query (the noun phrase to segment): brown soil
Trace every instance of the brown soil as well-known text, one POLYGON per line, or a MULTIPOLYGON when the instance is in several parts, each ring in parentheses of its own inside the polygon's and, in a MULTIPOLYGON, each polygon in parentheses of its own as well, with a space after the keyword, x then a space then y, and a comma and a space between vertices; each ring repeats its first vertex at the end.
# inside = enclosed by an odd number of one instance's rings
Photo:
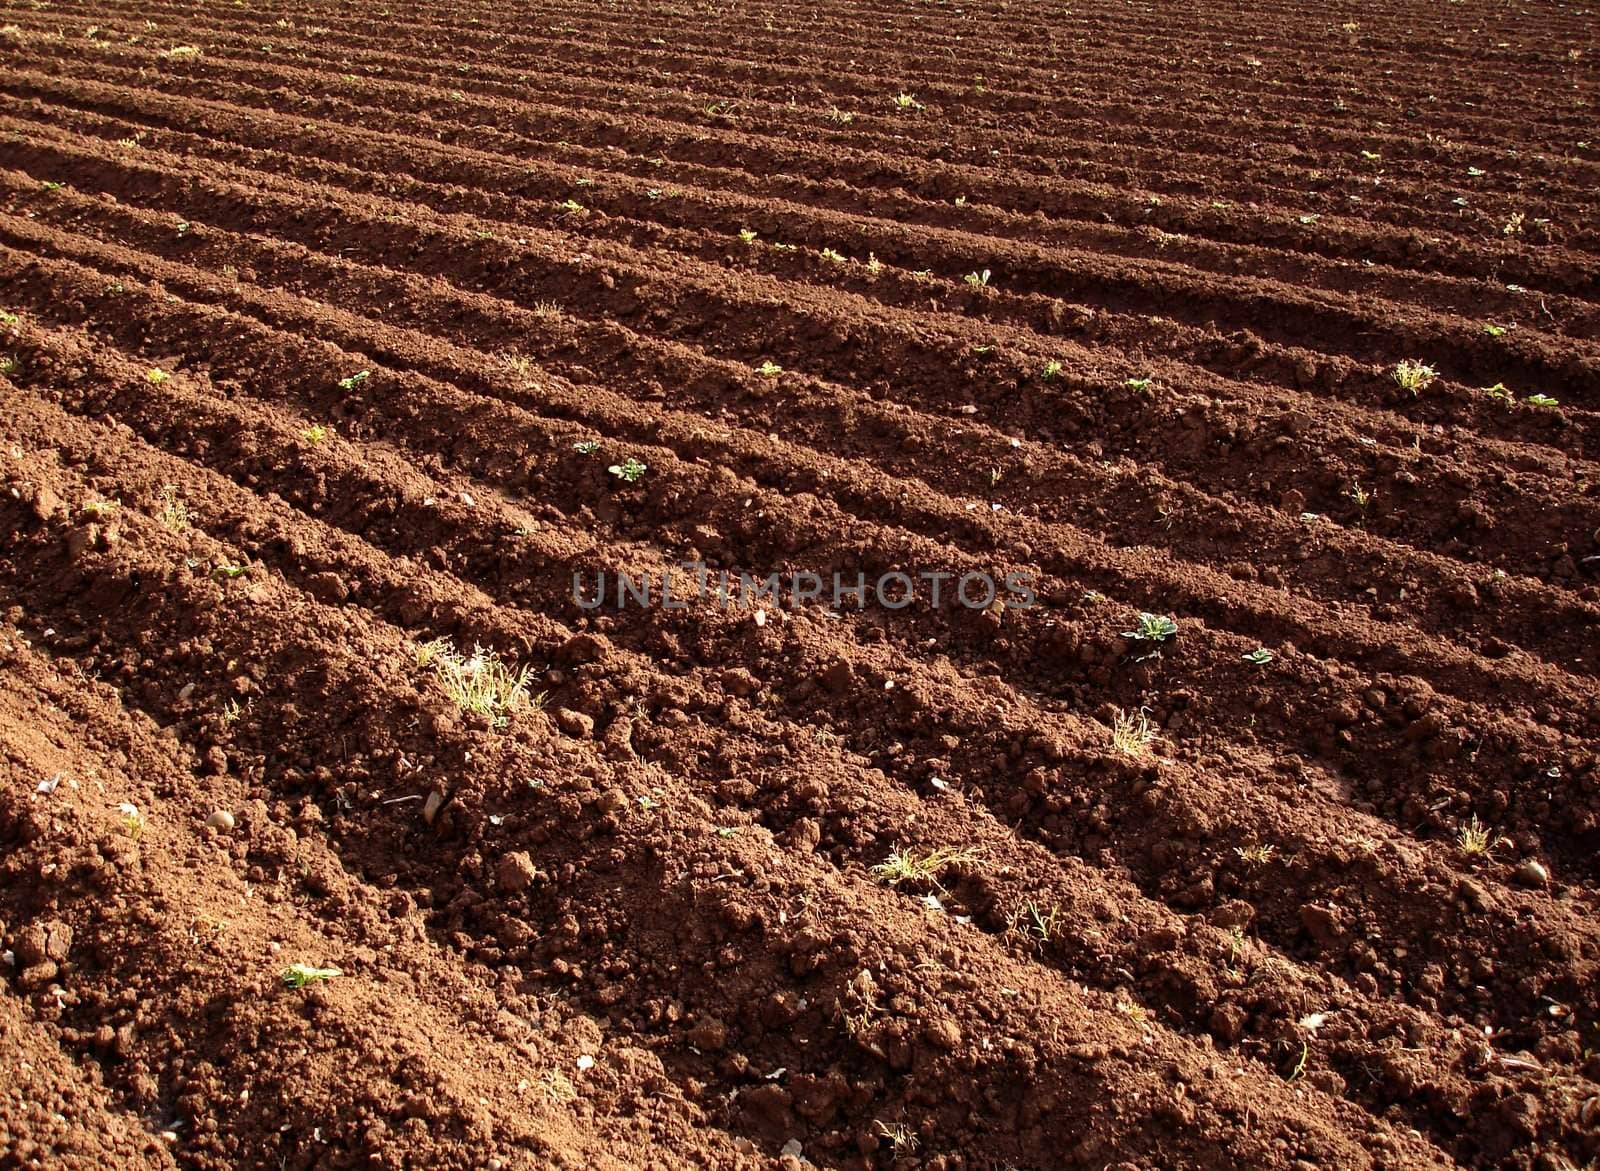
POLYGON ((1386 0, 1375 6, 886 5, 452 5, 405 16, 371 5, 58 0, 0 6, 0 1168, 570 1168, 1591 1168, 1600 1155, 1600 50, 1592 14, 1564 6, 1386 0), (786 607, 582 608, 571 581, 699 559, 736 574, 1027 573, 1037 607, 786 607), (526 670, 533 700, 497 720, 456 706, 418 648, 438 638, 526 670), (1144 610, 1177 620, 1158 656, 1124 636, 1144 610), (934 874, 895 881, 882 863, 948 850, 934 874), (1154 741, 1120 752, 1112 726, 1143 714, 1154 741), (1438 372, 1414 394, 1392 377, 1402 359, 1438 372), (295 963, 340 973, 294 989, 295 963), (648 467, 634 484, 607 472, 631 456, 648 467))

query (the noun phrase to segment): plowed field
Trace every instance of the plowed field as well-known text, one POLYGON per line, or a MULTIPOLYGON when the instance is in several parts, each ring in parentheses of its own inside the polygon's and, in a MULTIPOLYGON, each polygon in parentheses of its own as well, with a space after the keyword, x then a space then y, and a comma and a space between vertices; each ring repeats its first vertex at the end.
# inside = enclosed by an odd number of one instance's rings
POLYGON ((1600 12, 1554 2, 1016 3, 448 4, 2 0, 0 26, 0 1167, 1014 1169, 1590 1168, 1600 1156, 1600 12), (916 596, 835 594, 898 573, 916 596), (657 585, 650 605, 614 593, 618 574, 657 585), (966 581, 1003 583, 992 601, 953 596, 966 581))

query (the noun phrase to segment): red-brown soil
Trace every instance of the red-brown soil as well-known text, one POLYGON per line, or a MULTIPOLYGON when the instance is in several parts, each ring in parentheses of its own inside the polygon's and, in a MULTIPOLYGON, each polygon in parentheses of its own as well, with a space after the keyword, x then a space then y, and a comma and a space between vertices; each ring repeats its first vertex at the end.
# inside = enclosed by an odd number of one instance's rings
POLYGON ((1127 4, 525 5, 6 0, 0 27, 0 1168, 466 1168, 1497 1168, 1574 1171, 1600 1160, 1600 16, 1565 3, 1127 4), (1028 573, 1036 607, 870 606, 582 608, 572 578, 699 559, 737 574, 1028 573), (535 700, 498 721, 456 706, 418 648, 439 638, 527 670, 535 700), (1159 656, 1124 636, 1142 610, 1177 621, 1159 656), (882 863, 948 850, 934 874, 892 882, 882 863), (1119 751, 1112 727, 1142 712, 1155 740, 1119 751), (1438 372, 1413 394, 1393 377, 1403 359, 1438 372), (294 989, 292 963, 342 974, 294 989))

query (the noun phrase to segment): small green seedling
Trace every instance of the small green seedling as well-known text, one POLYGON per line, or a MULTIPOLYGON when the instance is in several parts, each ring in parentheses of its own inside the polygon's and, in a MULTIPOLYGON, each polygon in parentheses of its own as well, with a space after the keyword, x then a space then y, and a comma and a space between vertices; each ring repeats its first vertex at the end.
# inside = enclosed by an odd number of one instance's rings
POLYGON ((243 565, 223 563, 216 566, 213 570, 213 576, 220 580, 235 580, 247 573, 247 567, 243 565))
POLYGON ((151 368, 146 375, 146 380, 152 384, 158 385, 168 380, 170 376, 167 371, 159 368, 151 368))
POLYGON ((123 832, 134 841, 138 841, 142 836, 144 828, 144 819, 136 806, 130 803, 123 803, 118 806, 119 812, 123 815, 122 826, 123 832))
POLYGON ((300 437, 306 442, 313 445, 319 445, 328 439, 331 433, 329 428, 321 424, 314 424, 300 430, 300 437))
POLYGON ((991 277, 991 273, 989 269, 985 269, 980 272, 976 271, 968 274, 962 279, 968 284, 975 287, 987 287, 990 283, 991 277))
POLYGON ((1381 161, 1381 154, 1363 149, 1360 152, 1360 157, 1367 162, 1376 162, 1381 161))
POLYGON ((1249 846, 1235 848, 1234 852, 1242 861, 1251 866, 1263 865, 1271 861, 1276 854, 1276 846, 1271 844, 1258 844, 1249 846))
POLYGON ((340 388, 346 391, 352 391, 370 377, 370 371, 364 369, 340 380, 338 384, 340 388))
POLYGON ((783 372, 783 367, 769 360, 764 360, 760 366, 756 368, 756 372, 764 377, 774 377, 783 372))
POLYGON ((1467 170, 1467 174, 1472 177, 1481 177, 1485 175, 1486 171, 1475 166, 1468 166, 1467 170))
POLYGON ((63 182, 59 181, 43 181, 41 184, 42 189, 46 191, 57 191, 62 189, 67 185, 63 182))
POLYGON ((1525 401, 1532 405, 1547 408, 1552 408, 1559 405, 1559 400, 1547 395, 1540 393, 1527 396, 1525 401))
POLYGON ((1432 367, 1417 360, 1405 359, 1397 363, 1392 372, 1392 377, 1398 386, 1415 396, 1433 384, 1437 377, 1437 371, 1432 367))
POLYGON ((595 453, 600 448, 600 443, 595 440, 582 440, 577 442, 573 446, 573 450, 579 454, 587 456, 595 453))
POLYGON ((1358 508, 1364 511, 1370 506, 1374 494, 1369 492, 1361 486, 1359 482, 1355 482, 1345 494, 1353 501, 1358 508))
POLYGON ((1141 394, 1148 393, 1152 384, 1152 379, 1145 377, 1143 378, 1129 378, 1125 380, 1124 386, 1129 389, 1141 394))
POLYGON ((294 963, 285 968, 281 974, 281 978, 285 986, 294 990, 300 990, 311 984, 322 983, 343 975, 342 971, 335 967, 320 968, 302 963, 294 963))
POLYGON ((741 229, 738 234, 740 240, 747 245, 752 244, 757 240, 758 234, 754 230, 748 229, 741 229))
POLYGON ((629 458, 619 465, 611 465, 608 469, 609 473, 628 483, 635 483, 642 478, 647 470, 647 465, 633 456, 629 458))
POLYGON ((822 248, 820 252, 821 257, 833 264, 841 266, 847 264, 847 259, 843 254, 832 248, 822 248))
POLYGON ((1143 641, 1160 643, 1168 640, 1178 632, 1178 627, 1174 620, 1168 616, 1145 612, 1140 612, 1135 630, 1122 632, 1122 637, 1143 641))
POLYGON ((588 209, 576 200, 569 198, 563 202, 560 206, 563 211, 569 215, 582 216, 588 214, 588 209))
POLYGON ((896 107, 903 110, 910 109, 920 109, 924 108, 922 104, 917 101, 914 95, 906 93, 900 93, 893 98, 893 102, 896 107))
POLYGON ((1482 392, 1492 399, 1508 404, 1514 402, 1514 396, 1502 381, 1491 386, 1482 388, 1482 392))
POLYGON ((1043 380, 1048 381, 1052 380, 1060 376, 1063 370, 1063 364, 1058 360, 1052 359, 1046 362, 1042 372, 1042 376, 1043 380))
POLYGON ((0 375, 9 376, 17 374, 21 368, 20 360, 13 356, 8 355, 0 358, 0 375))
POLYGON ((1257 666, 1264 666, 1272 662, 1275 657, 1271 651, 1263 647, 1259 647, 1253 651, 1242 655, 1242 660, 1257 666))
POLYGON ((1487 322, 1483 324, 1483 332, 1493 338, 1499 338, 1506 334, 1508 327, 1501 326, 1487 322))
POLYGON ((0 310, 0 325, 11 326, 17 325, 20 319, 17 315, 8 311, 0 310))

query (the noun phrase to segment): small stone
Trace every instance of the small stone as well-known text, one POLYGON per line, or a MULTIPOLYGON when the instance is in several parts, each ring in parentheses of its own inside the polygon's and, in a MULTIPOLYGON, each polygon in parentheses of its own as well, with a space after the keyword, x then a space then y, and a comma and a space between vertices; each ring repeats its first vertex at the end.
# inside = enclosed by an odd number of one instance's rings
POLYGON ((574 636, 566 641, 560 649, 559 656, 562 660, 571 663, 586 663, 598 660, 604 656, 608 646, 607 642, 597 635, 585 633, 574 636))
POLYGON ((1537 860, 1529 859, 1518 865, 1514 872, 1514 878, 1523 885, 1531 887, 1543 887, 1549 884, 1549 870, 1537 860))
POLYGON ((501 860, 496 872, 496 882, 501 891, 509 893, 521 892, 531 885, 536 875, 536 871, 530 855, 524 851, 517 851, 506 854, 501 860))
POLYGON ((335 604, 344 602, 349 596, 348 584, 337 574, 332 572, 322 572, 314 575, 307 580, 307 589, 313 598, 324 603, 335 604))
POLYGON ((206 824, 212 828, 224 833, 230 832, 234 829, 236 822, 234 814, 226 809, 216 809, 209 815, 206 824))
POLYGON ((561 730, 569 736, 578 739, 586 739, 592 736, 594 731, 594 720, 584 713, 565 708, 561 708, 556 711, 556 721, 561 730))
POLYGON ((718 1052, 727 1044, 728 1028, 718 1019, 708 1017, 696 1024, 688 1033, 689 1044, 704 1052, 718 1052))
POLYGON ((947 1018, 942 1018, 929 1023, 924 1030, 924 1037, 929 1044, 947 1051, 956 1049, 961 1044, 961 1032, 956 1022, 947 1018))
POLYGON ((1226 1044, 1233 1044, 1242 1037, 1248 1017, 1246 1011, 1240 1006, 1233 1004, 1224 1004, 1216 1007, 1210 1017, 1210 1031, 1217 1040, 1226 1044))

